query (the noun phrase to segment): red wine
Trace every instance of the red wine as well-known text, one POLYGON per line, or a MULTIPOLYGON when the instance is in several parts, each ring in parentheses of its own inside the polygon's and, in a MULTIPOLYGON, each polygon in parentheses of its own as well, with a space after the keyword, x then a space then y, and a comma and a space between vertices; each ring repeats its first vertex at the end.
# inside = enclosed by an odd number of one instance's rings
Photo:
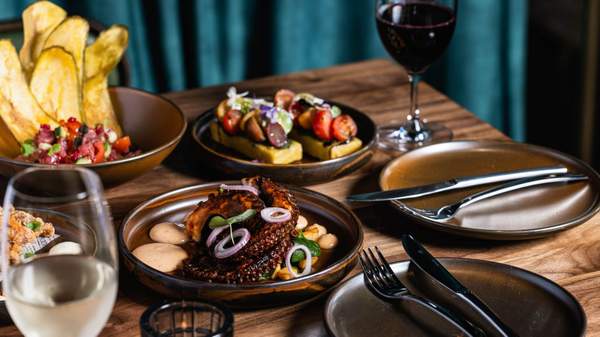
POLYGON ((378 10, 376 19, 379 35, 385 47, 395 60, 405 67, 409 73, 420 73, 426 70, 445 50, 453 34, 455 25, 455 14, 450 8, 434 4, 420 3, 396 3, 381 6, 378 10))

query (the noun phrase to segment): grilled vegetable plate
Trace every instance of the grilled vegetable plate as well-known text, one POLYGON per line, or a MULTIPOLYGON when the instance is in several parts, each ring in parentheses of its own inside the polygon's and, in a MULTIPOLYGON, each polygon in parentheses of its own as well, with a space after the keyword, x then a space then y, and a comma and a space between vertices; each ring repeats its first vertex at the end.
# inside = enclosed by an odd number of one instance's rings
POLYGON ((84 50, 86 45, 89 28, 88 22, 84 19, 78 16, 73 16, 66 19, 51 32, 44 44, 44 49, 56 46, 62 47, 74 57, 77 69, 78 77, 81 84, 83 78, 84 50))
POLYGON ((20 60, 28 78, 33 70, 34 65, 44 46, 45 41, 54 29, 65 19, 67 14, 62 8, 48 1, 38 1, 29 6, 23 11, 22 15, 24 38, 23 45, 19 53, 20 60))
POLYGON ((113 69, 117 66, 127 46, 128 40, 128 31, 124 26, 114 25, 107 30, 101 33, 97 40, 86 49, 85 54, 85 81, 83 87, 83 119, 87 124, 94 125, 98 123, 102 123, 116 132, 119 138, 123 134, 117 117, 112 105, 108 91, 108 76, 113 69))
MULTIPOLYGON (((48 124, 54 127, 56 124, 42 109, 37 102, 31 92, 21 67, 20 61, 16 51, 11 41, 4 39, 0 41, 0 116, 18 142, 22 143, 35 136, 39 128, 40 124, 48 124)), ((8 135, 1 134, 2 139, 8 135)))
POLYGON ((293 140, 288 140, 288 144, 284 147, 278 148, 264 144, 254 142, 248 138, 243 136, 232 136, 228 134, 221 128, 217 122, 211 122, 210 127, 211 139, 225 146, 233 149, 251 158, 260 160, 262 162, 272 164, 287 164, 298 161, 302 159, 302 146, 297 142, 293 140))
POLYGON ((81 120, 81 92, 78 79, 78 74, 75 60, 71 54, 61 47, 51 47, 43 51, 40 55, 37 61, 30 80, 30 87, 33 95, 45 113, 57 121, 63 120, 67 121, 71 117, 81 120))

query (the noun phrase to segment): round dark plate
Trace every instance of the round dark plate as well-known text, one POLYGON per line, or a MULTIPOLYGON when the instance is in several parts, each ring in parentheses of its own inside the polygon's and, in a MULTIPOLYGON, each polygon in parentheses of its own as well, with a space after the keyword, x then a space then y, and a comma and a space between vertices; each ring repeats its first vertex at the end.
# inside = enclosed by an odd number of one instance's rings
POLYGON ((301 162, 287 164, 271 164, 256 162, 224 146, 213 141, 210 136, 209 124, 216 119, 214 115, 214 108, 202 114, 195 120, 192 131, 192 135, 196 143, 203 161, 226 175, 239 178, 245 176, 260 175, 269 177, 279 182, 300 185, 307 185, 320 183, 333 180, 350 173, 367 163, 373 155, 376 135, 376 125, 367 115, 351 107, 335 102, 329 101, 330 104, 339 106, 343 113, 350 115, 355 121, 358 127, 358 137, 363 141, 363 147, 357 151, 344 157, 323 161, 319 161, 305 153, 301 162))
MULTIPOLYGON (((129 135, 133 143, 138 146, 143 152, 139 155, 129 158, 96 164, 78 165, 89 168, 98 174, 105 186, 115 186, 137 177, 157 166, 170 154, 179 142, 186 130, 187 122, 182 112, 174 103, 163 97, 137 89, 126 87, 111 87, 109 92, 113 106, 118 116, 125 135, 129 135)), ((19 146, 13 138, 14 144, 3 143, 4 137, 0 137, 0 169, 0 175, 9 177, 28 167, 48 167, 52 165, 30 163, 13 159, 18 153, 14 154, 14 148, 19 146), (6 154, 12 152, 12 156, 6 154)), ((10 132, 0 120, 0 132, 10 132)))
POLYGON ((427 146, 407 153, 393 160, 381 171, 379 184, 382 190, 419 186, 459 177, 545 166, 564 165, 569 171, 585 174, 590 178, 586 181, 564 184, 553 184, 524 189, 501 195, 471 205, 459 211, 454 219, 444 222, 414 216, 406 207, 427 208, 436 208, 459 200, 476 192, 491 188, 493 185, 468 188, 419 198, 392 202, 394 206, 423 225, 435 230, 443 231, 458 235, 494 240, 510 240, 538 238, 582 224, 600 210, 600 176, 587 164, 575 158, 551 149, 522 143, 487 141, 458 141, 427 146))
POLYGON ((345 206, 336 200, 314 191, 297 187, 289 187, 290 191, 295 195, 301 214, 308 218, 310 224, 317 222, 327 227, 329 232, 336 234, 339 239, 339 244, 316 272, 303 277, 286 281, 278 281, 249 284, 225 284, 200 281, 160 272, 139 261, 131 252, 139 245, 150 242, 148 232, 151 226, 157 223, 167 221, 181 222, 185 215, 210 194, 216 192, 221 184, 234 184, 239 182, 229 181, 197 185, 179 189, 160 195, 138 206, 125 218, 118 231, 118 243, 120 252, 124 258, 125 267, 143 284, 164 295, 176 298, 200 298, 218 300, 236 308, 250 308, 269 307, 297 302, 316 296, 342 280, 355 265, 357 253, 362 244, 363 236, 360 220, 345 206))
MULTIPOLYGON (((462 283, 485 302, 498 316, 520 336, 571 337, 584 336, 586 325, 586 318, 583 309, 573 296, 557 284, 541 276, 522 269, 507 265, 493 262, 469 259, 441 258, 440 262, 462 283)), ((331 335, 339 337, 362 336, 372 335, 376 331, 377 336, 397 336, 428 337, 434 335, 431 330, 426 329, 427 324, 436 318, 425 312, 421 315, 409 316, 405 310, 380 300, 370 293, 364 284, 362 272, 346 281, 335 290, 328 299, 325 310, 325 324, 331 335)), ((426 287, 420 282, 416 282, 409 267, 409 261, 401 261, 391 264, 392 268, 405 285, 415 294, 426 287)), ((430 295, 430 293, 421 291, 420 295, 430 295)), ((441 336, 455 335, 447 332, 441 336)), ((443 303, 447 308, 452 304, 443 303)))

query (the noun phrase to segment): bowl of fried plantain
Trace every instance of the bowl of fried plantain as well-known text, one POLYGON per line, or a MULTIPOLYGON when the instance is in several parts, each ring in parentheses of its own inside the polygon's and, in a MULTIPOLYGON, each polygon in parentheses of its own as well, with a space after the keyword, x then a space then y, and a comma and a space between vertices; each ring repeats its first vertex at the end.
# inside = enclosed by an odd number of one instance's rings
POLYGON ((106 186, 114 186, 134 178, 160 164, 171 152, 181 139, 186 129, 187 123, 183 114, 177 106, 165 98, 141 90, 125 87, 108 87, 108 77, 116 68, 124 54, 128 43, 128 28, 121 25, 114 25, 100 33, 93 42, 88 44, 89 23, 80 16, 68 16, 62 8, 48 1, 37 1, 23 11, 24 42, 18 53, 11 40, 0 39, 0 175, 9 177, 28 167, 42 167, 51 165, 17 159, 26 158, 26 152, 21 150, 35 138, 42 124, 54 128, 69 120, 74 119, 92 127, 99 124, 115 133, 117 139, 127 135, 138 151, 128 156, 118 157, 111 161, 104 161, 104 155, 91 163, 77 164, 96 171, 106 186))

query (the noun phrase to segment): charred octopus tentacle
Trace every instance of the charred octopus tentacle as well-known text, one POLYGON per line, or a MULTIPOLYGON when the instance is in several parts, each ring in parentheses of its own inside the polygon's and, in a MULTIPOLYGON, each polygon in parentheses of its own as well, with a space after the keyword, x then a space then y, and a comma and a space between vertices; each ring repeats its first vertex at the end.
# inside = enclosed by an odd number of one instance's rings
MULTIPOLYGON (((231 283, 259 281, 266 274, 272 272, 283 260, 287 252, 292 246, 292 233, 299 215, 299 211, 293 196, 288 190, 266 178, 254 177, 244 182, 255 187, 259 192, 259 196, 247 191, 230 190, 210 195, 208 200, 200 203, 195 210, 188 215, 185 220, 186 230, 195 242, 191 256, 184 264, 182 273, 186 276, 202 280, 231 283), (228 258, 220 259, 214 257, 213 251, 216 243, 212 243, 210 247, 206 247, 206 240, 212 230, 206 225, 212 217, 218 215, 224 218, 228 218, 242 213, 249 209, 254 209, 257 213, 253 218, 236 224, 232 228, 246 228, 251 234, 250 240, 237 252, 228 258), (288 210, 292 216, 289 221, 276 223, 266 223, 259 214, 264 207, 280 207, 288 210)), ((219 234, 214 242, 218 242, 228 237, 230 231, 226 230, 219 234)))

